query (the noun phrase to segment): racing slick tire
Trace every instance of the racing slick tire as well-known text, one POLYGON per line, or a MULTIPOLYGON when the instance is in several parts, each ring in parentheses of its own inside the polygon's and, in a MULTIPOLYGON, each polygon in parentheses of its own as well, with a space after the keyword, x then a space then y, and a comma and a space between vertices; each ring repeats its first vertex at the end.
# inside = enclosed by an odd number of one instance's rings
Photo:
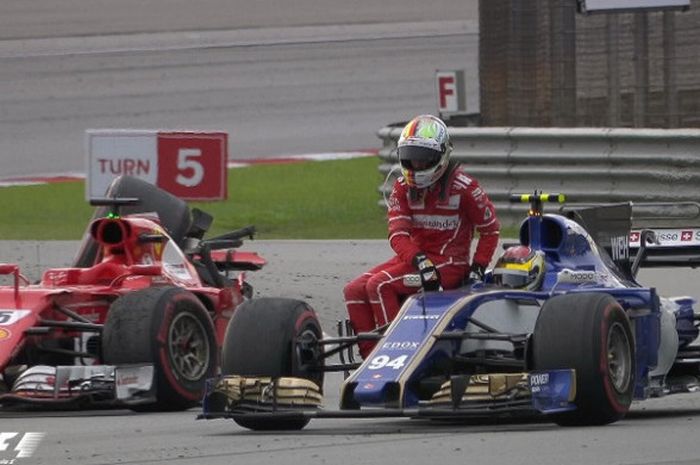
MULTIPOLYGON (((222 375, 231 375, 271 377, 296 377, 311 380, 321 388, 323 384, 323 371, 311 369, 312 364, 319 368, 322 363, 316 353, 302 352, 297 342, 302 338, 314 346, 314 342, 322 338, 322 330, 314 310, 303 301, 284 298, 259 298, 245 302, 237 308, 227 327, 222 350, 222 375)), ((308 417, 291 415, 287 413, 278 417, 254 418, 243 415, 233 416, 234 421, 241 426, 253 430, 300 430, 310 422, 308 417)))
POLYGON ((139 411, 173 411, 184 410, 196 405, 202 398, 206 380, 216 375, 217 361, 217 349, 213 324, 203 304, 192 293, 177 287, 156 287, 139 290, 119 297, 111 306, 103 330, 103 356, 106 364, 153 363, 156 403, 132 405, 131 409, 139 411))
POLYGON ((629 319, 619 303, 607 293, 576 293, 552 297, 543 305, 534 328, 532 360, 534 370, 544 370, 574 368, 576 372, 576 410, 553 415, 554 422, 563 426, 603 425, 622 419, 629 409, 633 397, 635 366, 635 347, 629 319))

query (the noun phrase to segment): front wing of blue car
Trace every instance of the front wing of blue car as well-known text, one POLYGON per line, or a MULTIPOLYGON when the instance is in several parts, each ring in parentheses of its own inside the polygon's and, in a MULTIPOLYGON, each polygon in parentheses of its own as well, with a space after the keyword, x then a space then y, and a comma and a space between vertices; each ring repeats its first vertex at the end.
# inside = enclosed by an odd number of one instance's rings
POLYGON ((287 418, 294 417, 321 418, 362 418, 385 417, 438 418, 461 418, 524 414, 525 415, 558 413, 575 409, 576 377, 574 370, 565 369, 524 373, 499 373, 464 376, 455 376, 444 382, 431 398, 411 408, 380 407, 330 410, 325 408, 321 388, 307 379, 287 377, 282 378, 226 376, 210 380, 207 385, 200 419, 247 417, 287 418))

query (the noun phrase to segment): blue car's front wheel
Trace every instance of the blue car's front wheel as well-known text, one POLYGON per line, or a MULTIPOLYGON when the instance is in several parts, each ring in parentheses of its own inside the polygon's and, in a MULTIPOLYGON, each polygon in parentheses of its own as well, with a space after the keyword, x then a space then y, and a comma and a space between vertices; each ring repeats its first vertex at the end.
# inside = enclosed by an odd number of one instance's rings
MULTIPOLYGON (((323 381, 322 360, 315 359, 315 352, 302 350, 304 345, 312 346, 323 336, 320 324, 314 311, 307 303, 298 300, 282 298, 260 298, 247 301, 238 307, 228 325, 222 349, 222 374, 250 377, 269 377, 275 379, 283 377, 293 377, 311 380, 322 391, 323 381)), ((290 412, 282 412, 281 415, 269 415, 265 417, 246 415, 233 415, 234 421, 243 427, 254 430, 300 430, 309 422, 309 418, 290 412)))

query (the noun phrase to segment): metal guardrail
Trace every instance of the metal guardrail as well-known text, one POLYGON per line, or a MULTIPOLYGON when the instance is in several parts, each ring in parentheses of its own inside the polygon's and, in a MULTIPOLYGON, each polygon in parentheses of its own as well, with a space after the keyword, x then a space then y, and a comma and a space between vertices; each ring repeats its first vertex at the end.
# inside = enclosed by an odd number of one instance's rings
MULTIPOLYGON (((496 207, 502 223, 506 225, 516 225, 524 218, 526 206, 510 204, 508 200, 512 193, 528 193, 536 190, 566 193, 568 207, 630 201, 636 204, 656 202, 696 202, 700 200, 700 129, 553 128, 449 127, 454 147, 452 157, 465 165, 467 172, 475 177, 486 190, 496 207)), ((403 125, 391 125, 378 130, 378 136, 384 141, 378 155, 384 161, 378 170, 386 176, 397 166, 396 144, 403 125)), ((384 196, 390 191, 394 176, 378 188, 384 196)), ((666 216, 663 210, 643 215, 647 217, 655 215, 666 216)), ((676 212, 675 216, 687 217, 676 212)), ((684 219, 673 222, 688 222, 684 219)))

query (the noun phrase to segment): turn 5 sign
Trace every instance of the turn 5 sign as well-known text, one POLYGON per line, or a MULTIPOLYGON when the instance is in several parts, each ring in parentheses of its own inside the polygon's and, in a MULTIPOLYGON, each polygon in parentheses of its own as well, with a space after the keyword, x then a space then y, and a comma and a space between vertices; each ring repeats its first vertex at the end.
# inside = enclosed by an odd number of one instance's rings
POLYGON ((158 186, 185 200, 214 200, 225 199, 227 195, 227 153, 228 139, 226 133, 217 132, 126 130, 87 130, 86 135, 87 172, 86 195, 87 199, 102 197, 112 180, 121 175, 135 176, 158 186))

